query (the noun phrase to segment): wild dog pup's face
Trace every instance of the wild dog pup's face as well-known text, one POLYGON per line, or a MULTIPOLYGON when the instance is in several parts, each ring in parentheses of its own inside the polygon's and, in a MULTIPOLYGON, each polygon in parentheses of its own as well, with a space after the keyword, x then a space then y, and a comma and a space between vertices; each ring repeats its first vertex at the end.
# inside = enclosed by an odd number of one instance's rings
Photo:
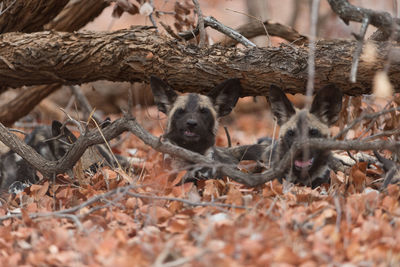
POLYGON ((199 94, 192 93, 184 95, 179 95, 166 83, 156 77, 152 76, 150 82, 155 102, 159 110, 168 116, 168 122, 165 137, 169 140, 178 145, 187 149, 203 154, 215 144, 215 136, 218 125, 218 117, 224 116, 230 113, 239 98, 241 87, 238 79, 230 79, 225 81, 214 88, 207 96, 199 94))
MULTIPOLYGON (((297 109, 292 104, 281 89, 273 85, 270 89, 269 99, 271 110, 275 116, 280 127, 279 138, 278 153, 280 158, 289 151, 294 142, 309 138, 329 138, 330 134, 329 127, 337 121, 342 103, 342 92, 337 88, 332 85, 330 85, 318 91, 312 103, 310 110, 306 109, 297 109)), ((316 179, 323 179, 323 176, 328 174, 328 169, 327 162, 331 152, 317 149, 304 150, 304 149, 297 152, 293 157, 292 166, 287 178, 290 182, 299 182, 306 185, 312 185, 316 179)))

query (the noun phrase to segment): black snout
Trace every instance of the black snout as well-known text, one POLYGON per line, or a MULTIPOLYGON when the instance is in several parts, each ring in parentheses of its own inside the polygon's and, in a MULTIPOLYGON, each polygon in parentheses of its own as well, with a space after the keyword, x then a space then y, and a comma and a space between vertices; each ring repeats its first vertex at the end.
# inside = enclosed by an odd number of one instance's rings
POLYGON ((197 126, 197 121, 193 119, 188 119, 186 122, 187 126, 189 127, 193 127, 197 126))

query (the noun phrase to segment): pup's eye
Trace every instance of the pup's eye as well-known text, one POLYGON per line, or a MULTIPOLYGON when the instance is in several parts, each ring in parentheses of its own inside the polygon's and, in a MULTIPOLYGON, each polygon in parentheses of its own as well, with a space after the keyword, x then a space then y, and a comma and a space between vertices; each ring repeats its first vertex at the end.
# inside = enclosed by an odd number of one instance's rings
POLYGON ((312 137, 317 137, 321 134, 320 133, 317 129, 313 128, 309 130, 309 136, 312 137))
POLYGON ((209 112, 210 111, 206 108, 200 108, 200 113, 201 113, 205 114, 209 112))
POLYGON ((286 134, 287 136, 292 137, 296 135, 294 134, 296 134, 294 130, 288 130, 286 134))
POLYGON ((181 115, 185 113, 185 110, 183 108, 179 108, 176 110, 177 114, 180 114, 181 115))

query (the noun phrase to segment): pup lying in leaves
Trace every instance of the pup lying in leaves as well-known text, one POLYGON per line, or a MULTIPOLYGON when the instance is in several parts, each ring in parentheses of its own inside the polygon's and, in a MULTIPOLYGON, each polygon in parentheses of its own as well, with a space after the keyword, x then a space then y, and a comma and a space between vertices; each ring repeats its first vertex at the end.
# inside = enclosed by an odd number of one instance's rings
MULTIPOLYGON (((63 127, 62 123, 58 121, 53 121, 51 126, 38 126, 29 134, 25 137, 24 142, 46 159, 52 161, 61 159, 69 150, 69 146, 77 140, 73 133, 69 131, 67 127, 63 127)), ((31 184, 37 183, 40 180, 36 173, 36 169, 16 153, 12 151, 10 151, 0 156, 0 191, 8 190, 9 193, 14 193, 23 190, 31 184)), ((112 155, 104 145, 97 145, 90 148, 82 155, 81 160, 85 161, 83 168, 95 171, 99 165, 117 166, 114 156, 123 168, 128 168, 129 164, 128 160, 121 156, 117 155, 112 155)), ((105 120, 100 126, 105 127, 110 120, 105 120)))
MULTIPOLYGON (((272 112, 276 118, 277 122, 280 127, 279 138, 275 146, 270 146, 261 154, 261 160, 267 163, 271 152, 272 154, 272 167, 278 164, 285 154, 289 152, 293 143, 300 142, 308 138, 329 138, 330 134, 329 127, 337 121, 342 107, 342 91, 332 85, 324 87, 317 92, 313 101, 310 109, 298 109, 294 107, 285 94, 279 87, 273 85, 270 89, 268 102, 269 101, 272 112)), ((292 159, 291 166, 285 172, 283 177, 277 177, 281 180, 284 178, 290 182, 313 187, 314 188, 324 183, 329 183, 330 179, 330 162, 334 160, 331 151, 318 149, 303 149, 296 152, 292 159)))

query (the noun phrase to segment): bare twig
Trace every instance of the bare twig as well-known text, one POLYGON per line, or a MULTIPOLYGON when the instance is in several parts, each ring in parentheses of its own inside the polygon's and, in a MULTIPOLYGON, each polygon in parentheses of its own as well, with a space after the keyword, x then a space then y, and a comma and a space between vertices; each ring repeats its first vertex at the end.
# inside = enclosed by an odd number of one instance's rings
POLYGON ((205 27, 204 18, 198 0, 192 0, 192 1, 195 6, 196 11, 198 18, 198 26, 200 34, 199 46, 200 48, 204 47, 205 43, 206 34, 205 31, 205 27))
POLYGON ((336 194, 334 197, 334 202, 336 210, 336 233, 340 233, 341 220, 342 214, 342 209, 340 204, 340 200, 338 196, 336 194))
MULTIPOLYGON (((134 185, 129 185, 124 187, 119 187, 102 194, 97 195, 80 204, 70 208, 52 212, 48 212, 30 213, 29 216, 32 219, 48 217, 55 217, 59 215, 73 214, 88 206, 89 206, 99 201, 107 198, 113 195, 118 194, 126 194, 127 191, 135 187, 134 185)), ((19 214, 11 214, 5 215, 0 217, 0 222, 10 219, 17 218, 22 218, 22 214, 18 213, 19 214)), ((88 215, 87 211, 84 215, 88 215)), ((78 214, 77 216, 79 217, 82 215, 78 214)))
POLYGON ((29 134, 21 130, 17 129, 9 129, 10 132, 15 132, 25 135, 25 136, 29 134))
MULTIPOLYGON (((76 99, 78 102, 80 107, 84 110, 84 114, 85 118, 89 118, 89 115, 92 113, 93 109, 85 95, 83 93, 80 87, 81 86, 74 85, 76 86, 70 86, 71 92, 72 90, 73 95, 75 95, 76 99)), ((94 113, 93 112, 92 117, 98 122, 102 121, 101 120, 101 118, 94 113)))
POLYGON ((232 147, 231 138, 227 127, 225 126, 223 127, 227 138, 228 143, 228 147, 232 147))
POLYGON ((144 199, 158 200, 173 201, 182 202, 180 203, 186 204, 190 206, 198 206, 207 207, 205 206, 212 207, 220 207, 238 209, 251 209, 250 207, 234 205, 230 204, 214 202, 196 202, 185 199, 172 197, 164 197, 160 196, 148 195, 137 193, 127 192, 127 196, 128 195, 132 197, 144 199))
POLYGON ((50 177, 54 174, 63 173, 73 167, 88 147, 97 144, 104 143, 104 139, 108 140, 112 139, 126 131, 130 131, 148 145, 160 152, 179 157, 188 161, 205 166, 213 166, 221 175, 230 177, 234 181, 250 186, 256 186, 281 176, 291 163, 293 154, 300 149, 309 148, 316 148, 324 150, 369 150, 386 149, 392 151, 397 151, 400 147, 400 142, 379 140, 370 142, 359 140, 340 141, 324 139, 306 139, 301 143, 297 142, 293 144, 289 152, 276 164, 272 168, 261 174, 250 174, 244 173, 236 169, 236 166, 224 164, 215 164, 215 161, 199 154, 174 145, 150 134, 128 114, 113 122, 102 129, 102 135, 96 129, 88 131, 79 137, 76 142, 72 144, 68 152, 59 161, 49 161, 45 159, 32 148, 11 133, 0 122, 0 140, 27 161, 45 176, 50 177))
MULTIPOLYGON (((262 35, 266 34, 267 31, 270 36, 276 36, 284 39, 294 44, 299 45, 303 44, 308 42, 308 37, 300 34, 294 29, 285 25, 279 23, 275 23, 267 20, 263 22, 256 22, 252 21, 239 27, 235 30, 240 34, 249 39, 262 35)), ((220 43, 225 46, 233 46, 237 44, 237 41, 232 39, 228 36, 223 39, 220 43)))
MULTIPOLYGON (((266 36, 268 41, 268 47, 272 46, 271 45, 271 40, 270 35, 265 24, 262 20, 261 17, 259 18, 255 16, 238 11, 234 10, 228 8, 227 10, 244 15, 250 18, 255 19, 258 23, 258 25, 261 25, 263 32, 266 36)), ((250 37, 245 37, 248 38, 252 38, 250 37)))
POLYGON ((396 107, 398 108, 393 108, 373 113, 364 113, 360 116, 355 119, 349 124, 332 139, 337 139, 343 136, 351 129, 356 125, 364 120, 371 119, 373 119, 382 115, 393 112, 394 111, 400 111, 400 107, 396 107))
POLYGON ((14 5, 17 0, 14 0, 13 2, 8 5, 4 10, 3 7, 4 2, 1 2, 0 16, 9 10, 11 6, 12 7, 14 5))
POLYGON ((393 30, 396 36, 395 41, 399 37, 399 33, 400 27, 398 19, 394 19, 388 12, 380 12, 369 9, 358 7, 352 5, 346 0, 328 0, 329 3, 333 11, 347 24, 349 24, 349 21, 353 21, 362 23, 365 18, 369 19, 370 24, 378 28, 385 34, 387 40, 391 34, 393 30))
MULTIPOLYGON (((379 118, 380 117, 376 117, 370 120, 372 121, 369 122, 367 127, 365 127, 357 139, 362 139, 364 135, 370 131, 374 126, 374 125, 379 118)), ((382 110, 386 110, 389 106, 390 108, 391 101, 389 101, 384 107, 382 110)))
POLYGON ((308 76, 306 93, 307 99, 306 107, 310 108, 311 102, 311 98, 313 94, 314 89, 315 69, 315 53, 316 45, 315 45, 317 29, 318 17, 319 6, 320 0, 313 0, 312 5, 311 13, 310 32, 309 44, 308 65, 308 76))
MULTIPOLYGON (((214 202, 196 202, 185 199, 172 197, 166 197, 142 194, 128 191, 134 189, 136 185, 128 185, 126 186, 117 188, 95 196, 80 204, 70 208, 51 212, 47 212, 29 213, 28 216, 32 219, 53 218, 51 217, 65 218, 75 222, 80 230, 84 230, 83 226, 80 220, 97 210, 107 207, 111 203, 121 200, 123 196, 128 196, 143 199, 155 200, 174 201, 180 202, 190 206, 215 207, 221 207, 235 209, 242 209, 249 210, 253 208, 249 207, 222 203, 214 202), (82 213, 81 210, 94 204, 100 201, 108 203, 108 204, 101 206, 96 206, 82 213), (111 202, 107 199, 115 195, 117 196, 111 202)), ((0 222, 11 219, 18 219, 22 218, 22 213, 15 213, 2 216, 0 216, 0 222)))
POLYGON ((395 162, 391 160, 387 159, 382 156, 376 151, 375 150, 373 151, 376 158, 383 164, 383 168, 385 171, 386 172, 385 177, 383 181, 384 181, 381 187, 381 190, 383 190, 392 182, 393 178, 398 178, 399 176, 399 168, 395 162))
MULTIPOLYGON (((157 32, 158 32, 158 28, 155 20, 153 14, 155 13, 153 12, 155 11, 151 12, 149 15, 149 18, 152 24, 156 31, 157 32)), ((149 3, 153 8, 153 11, 154 9, 154 0, 150 0, 149 3)))
POLYGON ((353 55, 353 59, 350 77, 350 81, 353 83, 357 82, 356 81, 356 77, 358 66, 360 56, 362 51, 364 40, 365 35, 369 24, 369 18, 365 17, 362 22, 360 33, 359 35, 355 34, 353 34, 355 37, 357 41, 357 46, 355 50, 353 55))
MULTIPOLYGON (((228 36, 247 47, 256 47, 256 45, 252 42, 234 30, 224 25, 211 16, 207 17, 204 17, 204 26, 206 27, 208 26, 228 36)), ((182 38, 186 40, 190 40, 191 39, 195 36, 199 34, 199 28, 198 26, 192 31, 186 31, 178 33, 178 35, 182 38)))
POLYGON ((369 141, 380 137, 389 136, 393 136, 399 134, 400 134, 400 129, 392 129, 394 130, 383 131, 373 135, 368 136, 362 139, 364 141, 369 141))
POLYGON ((165 29, 165 31, 169 34, 174 38, 178 40, 182 40, 182 38, 174 32, 170 26, 166 24, 161 21, 159 22, 161 26, 165 29))

